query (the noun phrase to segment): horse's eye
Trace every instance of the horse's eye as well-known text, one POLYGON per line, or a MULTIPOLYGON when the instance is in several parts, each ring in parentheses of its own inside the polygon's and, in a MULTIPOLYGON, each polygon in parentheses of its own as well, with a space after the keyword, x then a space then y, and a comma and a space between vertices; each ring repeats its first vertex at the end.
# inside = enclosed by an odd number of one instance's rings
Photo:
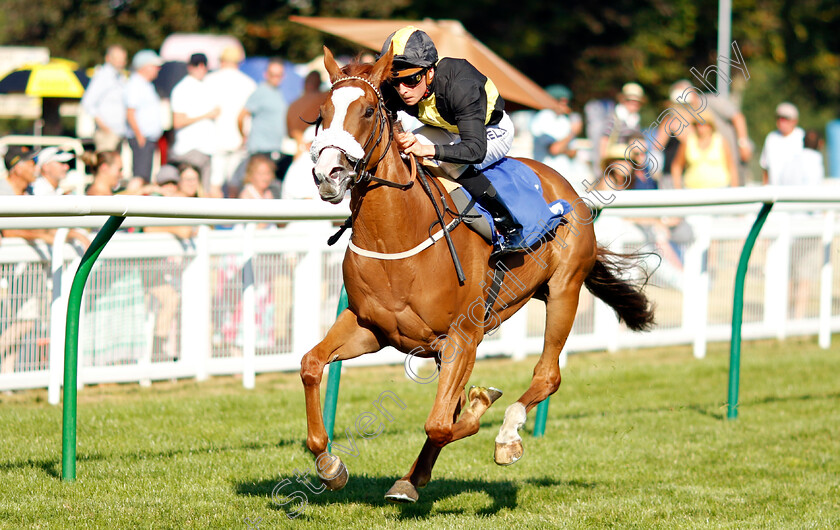
POLYGON ((365 119, 366 118, 369 118, 373 116, 374 112, 374 108, 372 107, 368 107, 364 114, 365 119))

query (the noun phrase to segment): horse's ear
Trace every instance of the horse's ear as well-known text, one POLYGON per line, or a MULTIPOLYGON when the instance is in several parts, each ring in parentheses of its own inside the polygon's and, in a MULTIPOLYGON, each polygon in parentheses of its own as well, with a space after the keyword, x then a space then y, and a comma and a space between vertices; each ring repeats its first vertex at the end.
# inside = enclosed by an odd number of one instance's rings
POLYGON ((381 57, 374 65, 371 72, 370 77, 371 82, 376 86, 379 86, 390 77, 392 68, 393 58, 393 50, 390 46, 388 52, 381 57))
POLYGON ((327 71, 330 77, 330 81, 333 83, 337 80, 343 77, 341 70, 332 53, 325 45, 324 48, 324 64, 327 71))

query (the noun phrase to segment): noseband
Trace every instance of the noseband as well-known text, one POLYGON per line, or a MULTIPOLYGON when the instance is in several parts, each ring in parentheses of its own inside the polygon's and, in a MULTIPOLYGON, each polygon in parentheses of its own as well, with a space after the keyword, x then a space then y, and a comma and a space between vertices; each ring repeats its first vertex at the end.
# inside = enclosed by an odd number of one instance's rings
POLYGON ((387 186, 402 189, 407 189, 412 186, 413 181, 406 184, 400 184, 374 176, 375 168, 384 159, 393 140, 393 129, 388 127, 388 141, 381 154, 372 171, 368 171, 369 164, 375 150, 381 144, 386 127, 387 113, 380 90, 367 79, 356 76, 349 76, 336 80, 333 84, 332 88, 345 81, 359 81, 371 88, 377 98, 375 123, 362 149, 364 154, 361 158, 354 157, 341 147, 333 145, 323 146, 318 152, 318 157, 323 150, 330 147, 339 150, 351 162, 355 160, 353 170, 355 174, 352 183, 348 186, 348 190, 357 184, 372 181, 387 186), (378 120, 378 128, 375 126, 378 120))

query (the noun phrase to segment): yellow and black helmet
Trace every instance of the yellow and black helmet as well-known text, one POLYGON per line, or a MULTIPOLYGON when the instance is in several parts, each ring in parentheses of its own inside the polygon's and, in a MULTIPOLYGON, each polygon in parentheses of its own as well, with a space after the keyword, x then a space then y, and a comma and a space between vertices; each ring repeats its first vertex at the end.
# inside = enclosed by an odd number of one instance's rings
POLYGON ((393 71, 398 71, 408 68, 428 68, 434 66, 438 60, 438 54, 432 39, 423 31, 413 26, 407 26, 391 34, 383 44, 381 55, 385 55, 393 44, 394 62, 393 71))

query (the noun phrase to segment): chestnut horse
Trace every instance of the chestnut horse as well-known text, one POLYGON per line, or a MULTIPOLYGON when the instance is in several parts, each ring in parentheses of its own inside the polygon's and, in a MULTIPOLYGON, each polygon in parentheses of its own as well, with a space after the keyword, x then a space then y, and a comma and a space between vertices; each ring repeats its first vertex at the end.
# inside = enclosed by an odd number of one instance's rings
POLYGON ((354 64, 341 69, 325 47, 325 65, 334 86, 321 109, 321 129, 313 143, 314 175, 322 199, 337 204, 351 188, 352 240, 343 262, 343 276, 350 306, 340 314, 324 339, 301 359, 301 378, 304 386, 308 429, 307 446, 315 457, 319 479, 332 490, 343 488, 349 475, 340 458, 328 452, 328 438, 322 418, 319 386, 327 363, 350 359, 391 346, 410 355, 436 359, 438 386, 433 407, 424 425, 428 437, 411 469, 385 495, 393 502, 415 502, 418 488, 428 484, 435 461, 444 445, 477 433, 482 415, 502 393, 494 388, 473 388, 465 392, 475 361, 476 348, 488 330, 515 313, 532 297, 546 301, 546 324, 543 351, 535 367, 529 389, 507 409, 496 441, 495 460, 500 465, 512 464, 524 453, 518 431, 525 424, 526 413, 557 390, 561 381, 558 359, 573 324, 582 285, 609 304, 632 330, 643 330, 653 323, 652 308, 638 286, 621 278, 631 264, 597 245, 592 225, 593 214, 564 178, 543 164, 522 159, 540 178, 546 200, 564 199, 576 207, 554 234, 526 252, 490 259, 491 246, 469 227, 458 225, 451 232, 451 239, 461 259, 467 281, 459 282, 446 243, 432 243, 429 229, 438 219, 433 200, 442 211, 450 196, 442 190, 429 194, 401 157, 392 135, 393 127, 378 90, 391 73, 391 52, 371 64, 354 64), (488 321, 483 305, 477 312, 475 300, 484 301, 494 269, 509 270, 488 321), (420 252, 416 247, 425 241, 430 245, 420 252))

